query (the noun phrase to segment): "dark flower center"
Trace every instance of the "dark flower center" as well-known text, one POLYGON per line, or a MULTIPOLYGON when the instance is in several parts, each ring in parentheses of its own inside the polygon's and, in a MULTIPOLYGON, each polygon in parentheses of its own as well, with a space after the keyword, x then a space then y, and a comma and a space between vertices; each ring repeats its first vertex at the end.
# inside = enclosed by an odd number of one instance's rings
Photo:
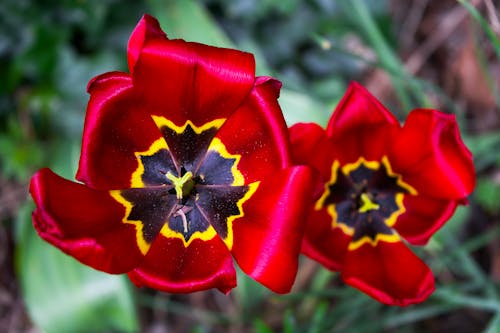
POLYGON ((128 211, 124 222, 136 224, 139 246, 144 253, 159 233, 171 238, 181 238, 186 246, 194 239, 209 240, 218 234, 230 249, 232 245, 232 220, 243 215, 242 205, 254 192, 259 183, 245 185, 243 177, 237 166, 240 156, 228 153, 223 143, 215 137, 219 124, 209 123, 199 128, 188 122, 180 128, 163 118, 155 119, 163 137, 153 144, 148 151, 136 153, 140 165, 132 177, 132 188, 120 191, 112 195, 127 207, 128 211))
POLYGON ((344 232, 353 238, 350 246, 357 247, 367 241, 373 244, 379 239, 397 241, 397 236, 392 227, 395 223, 398 216, 404 213, 403 197, 407 194, 416 194, 415 190, 410 186, 402 181, 401 176, 392 172, 388 160, 385 156, 381 162, 375 161, 366 161, 362 158, 355 163, 349 164, 341 167, 337 161, 333 164, 331 181, 326 184, 323 195, 316 204, 316 209, 326 208, 333 219, 332 226, 341 228, 344 232))

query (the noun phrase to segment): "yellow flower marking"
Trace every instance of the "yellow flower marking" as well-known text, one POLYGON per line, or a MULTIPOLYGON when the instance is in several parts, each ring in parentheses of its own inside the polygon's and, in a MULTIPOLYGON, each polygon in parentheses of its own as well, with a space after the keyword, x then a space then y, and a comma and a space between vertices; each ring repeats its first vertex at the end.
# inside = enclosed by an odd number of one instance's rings
MULTIPOLYGON (((400 192, 395 194, 395 201, 398 209, 391 214, 384 222, 387 226, 392 228, 400 215, 404 214, 406 210, 403 203, 405 194, 410 195, 416 195, 417 191, 410 185, 403 181, 402 176, 393 171, 387 156, 383 156, 381 161, 367 161, 364 157, 360 157, 356 162, 340 166, 339 161, 335 160, 332 165, 331 178, 324 186, 324 191, 322 195, 315 204, 315 210, 325 209, 332 218, 332 228, 339 228, 347 235, 352 237, 355 233, 355 229, 344 222, 338 220, 336 205, 332 203, 325 205, 325 202, 331 194, 330 188, 337 182, 337 177, 339 168, 343 175, 348 176, 352 172, 356 170, 362 165, 369 169, 378 170, 383 164, 387 172, 388 177, 395 178, 397 185, 407 191, 407 193, 400 192)), ((393 234, 378 233, 373 240, 370 236, 364 236, 357 240, 350 243, 348 249, 353 251, 366 243, 376 246, 379 241, 392 242, 396 242, 400 241, 399 235, 393 230, 393 234)), ((380 205, 372 200, 374 199, 367 193, 361 193, 359 198, 361 206, 358 209, 358 213, 365 213, 374 210, 380 209, 380 205)))
POLYGON ((124 206, 126 211, 122 222, 134 225, 136 230, 136 241, 139 249, 142 254, 146 255, 151 245, 151 244, 146 241, 143 236, 143 231, 144 225, 142 221, 132 220, 128 220, 127 218, 130 214, 133 207, 131 203, 122 196, 120 190, 111 190, 110 194, 116 201, 120 203, 124 206))

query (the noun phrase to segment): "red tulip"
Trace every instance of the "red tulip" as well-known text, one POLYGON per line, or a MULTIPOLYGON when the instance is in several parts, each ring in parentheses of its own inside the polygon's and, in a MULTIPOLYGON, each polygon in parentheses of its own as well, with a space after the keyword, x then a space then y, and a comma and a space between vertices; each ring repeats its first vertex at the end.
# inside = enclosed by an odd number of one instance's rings
POLYGON ((314 124, 298 124, 290 128, 292 146, 295 162, 312 166, 322 177, 320 188, 321 195, 309 212, 302 252, 332 270, 340 271, 344 281, 386 304, 405 305, 420 302, 427 298, 434 289, 434 279, 431 271, 405 244, 422 245, 450 218, 458 204, 464 203, 474 187, 475 175, 471 154, 462 142, 454 116, 431 110, 420 109, 411 111, 403 127, 387 109, 359 84, 353 83, 332 115, 326 130, 314 124))
POLYGON ((189 292, 211 288, 227 292, 237 284, 233 257, 243 271, 275 292, 284 293, 289 291, 295 278, 306 210, 304 203, 312 185, 311 171, 307 168, 292 166, 287 128, 277 101, 281 84, 272 78, 255 76, 253 55, 239 51, 168 39, 153 16, 144 15, 131 35, 128 47, 129 73, 111 72, 95 77, 88 85, 90 95, 85 122, 77 183, 63 179, 48 169, 42 169, 32 177, 31 192, 37 206, 33 214, 34 226, 42 238, 83 263, 109 273, 127 273, 134 284, 171 292, 189 292))

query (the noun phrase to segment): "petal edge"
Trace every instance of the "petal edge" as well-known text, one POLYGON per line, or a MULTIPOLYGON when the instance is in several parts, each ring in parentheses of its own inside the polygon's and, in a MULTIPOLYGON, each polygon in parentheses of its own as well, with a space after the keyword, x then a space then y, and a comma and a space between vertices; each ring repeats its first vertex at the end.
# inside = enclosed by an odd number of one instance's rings
POLYGON ((62 178, 47 169, 42 169, 33 176, 30 185, 30 192, 37 206, 33 214, 33 224, 41 238, 87 265, 99 270, 115 274, 128 272, 136 266, 143 257, 137 245, 135 227, 121 222, 125 213, 123 207, 110 196, 108 191, 102 191, 94 190, 62 178))
POLYGON ((430 269, 401 242, 393 242, 378 241, 376 245, 366 243, 357 249, 348 251, 342 273, 343 280, 348 284, 359 289, 384 304, 403 306, 423 302, 434 290, 434 278, 430 269))

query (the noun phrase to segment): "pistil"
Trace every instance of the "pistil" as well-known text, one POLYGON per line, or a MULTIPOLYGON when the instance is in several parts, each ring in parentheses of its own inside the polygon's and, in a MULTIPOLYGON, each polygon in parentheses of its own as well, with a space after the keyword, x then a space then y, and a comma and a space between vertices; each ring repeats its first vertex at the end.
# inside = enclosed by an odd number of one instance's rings
POLYGON ((361 213, 364 213, 369 211, 372 210, 378 210, 380 207, 377 203, 373 202, 370 197, 369 194, 365 193, 362 193, 360 197, 361 201, 361 207, 357 210, 361 213))
POLYGON ((181 199, 185 196, 189 195, 191 192, 195 184, 194 183, 193 176, 192 172, 188 171, 181 177, 177 177, 169 172, 169 173, 166 174, 166 178, 171 181, 174 186, 176 193, 177 199, 181 199))

